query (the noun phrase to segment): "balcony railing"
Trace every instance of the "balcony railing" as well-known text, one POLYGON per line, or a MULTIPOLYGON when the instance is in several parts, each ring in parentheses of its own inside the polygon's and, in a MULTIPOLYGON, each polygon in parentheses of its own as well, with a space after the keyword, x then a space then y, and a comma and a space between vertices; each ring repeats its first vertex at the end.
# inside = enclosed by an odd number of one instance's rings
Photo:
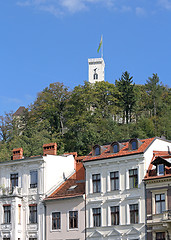
POLYGON ((20 196, 21 194, 21 188, 20 188, 17 186, 10 188, 6 187, 8 188, 0 187, 0 196, 4 196, 15 195, 13 196, 18 195, 20 196))
POLYGON ((163 212, 163 220, 166 221, 170 220, 171 222, 171 210, 167 210, 163 212))

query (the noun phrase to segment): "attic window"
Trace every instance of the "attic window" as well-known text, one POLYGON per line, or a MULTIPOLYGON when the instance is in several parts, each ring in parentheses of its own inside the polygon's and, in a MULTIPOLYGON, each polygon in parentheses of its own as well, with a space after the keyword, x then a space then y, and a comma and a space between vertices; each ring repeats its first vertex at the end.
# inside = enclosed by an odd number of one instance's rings
POLYGON ((96 156, 100 155, 100 147, 98 145, 94 150, 94 155, 96 156))
POLYGON ((118 144, 114 144, 113 147, 113 153, 115 153, 119 152, 119 148, 118 144))
POLYGON ((137 141, 132 141, 131 146, 132 146, 132 150, 136 150, 137 148, 137 141))
POLYGON ((72 186, 67 190, 74 190, 77 186, 78 185, 74 185, 72 186))
POLYGON ((164 175, 165 171, 165 169, 164 164, 158 164, 157 167, 157 175, 159 175, 157 176, 164 175))

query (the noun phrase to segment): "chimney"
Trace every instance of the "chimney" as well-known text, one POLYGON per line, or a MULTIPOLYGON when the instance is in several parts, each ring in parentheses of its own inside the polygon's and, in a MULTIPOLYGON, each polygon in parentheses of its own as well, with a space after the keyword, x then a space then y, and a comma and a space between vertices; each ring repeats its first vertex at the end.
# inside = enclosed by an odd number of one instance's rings
POLYGON ((76 157, 75 159, 75 163, 76 177, 77 180, 85 180, 85 171, 82 161, 83 157, 76 157))
POLYGON ((13 158, 11 159, 16 160, 24 158, 23 157, 23 149, 21 148, 16 148, 18 149, 13 149, 13 158))
POLYGON ((48 144, 44 144, 43 147, 43 156, 50 155, 56 155, 57 153, 57 144, 55 143, 50 143, 48 144))

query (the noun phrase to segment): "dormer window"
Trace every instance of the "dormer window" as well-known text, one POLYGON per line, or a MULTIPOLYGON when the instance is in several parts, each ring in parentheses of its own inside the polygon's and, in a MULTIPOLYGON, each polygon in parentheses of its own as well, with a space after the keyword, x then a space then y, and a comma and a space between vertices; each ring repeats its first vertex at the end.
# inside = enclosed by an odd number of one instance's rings
POLYGON ((115 153, 119 152, 119 146, 116 144, 114 144, 113 147, 113 153, 115 153))
POLYGON ((157 167, 157 174, 158 176, 163 175, 164 175, 165 171, 165 167, 164 164, 158 164, 157 167))
POLYGON ((139 139, 134 138, 129 141, 128 149, 131 150, 136 150, 140 147, 142 143, 139 139))
POLYGON ((92 154, 93 156, 97 156, 101 154, 101 147, 99 145, 95 145, 92 150, 92 154))
POLYGON ((114 142, 110 145, 110 153, 117 153, 125 146, 120 143, 116 141, 114 142))
POLYGON ((100 147, 96 147, 95 150, 95 156, 100 155, 100 147))
POLYGON ((132 150, 136 150, 137 148, 137 143, 138 142, 134 141, 131 143, 132 149, 132 150))

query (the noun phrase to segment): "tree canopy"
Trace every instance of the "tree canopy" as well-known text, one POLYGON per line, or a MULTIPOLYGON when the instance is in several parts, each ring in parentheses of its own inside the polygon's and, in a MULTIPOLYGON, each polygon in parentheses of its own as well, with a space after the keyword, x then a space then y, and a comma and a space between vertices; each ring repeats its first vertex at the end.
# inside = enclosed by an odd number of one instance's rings
POLYGON ((133 78, 126 70, 122 75, 114 84, 107 82, 97 82, 93 84, 86 82, 82 85, 76 86, 71 92, 64 84, 57 82, 51 84, 39 93, 33 104, 27 107, 21 116, 15 116, 12 112, 6 113, 0 117, 0 161, 10 160, 11 152, 13 148, 23 147, 25 156, 39 155, 42 154, 42 144, 56 141, 58 145, 58 153, 70 152, 77 151, 79 155, 83 155, 88 154, 93 144, 104 144, 134 137, 141 138, 146 138, 154 136, 164 136, 169 140, 171 137, 171 126, 170 122, 171 112, 171 89, 161 83, 157 74, 153 74, 144 85, 137 85, 133 82, 133 78))

